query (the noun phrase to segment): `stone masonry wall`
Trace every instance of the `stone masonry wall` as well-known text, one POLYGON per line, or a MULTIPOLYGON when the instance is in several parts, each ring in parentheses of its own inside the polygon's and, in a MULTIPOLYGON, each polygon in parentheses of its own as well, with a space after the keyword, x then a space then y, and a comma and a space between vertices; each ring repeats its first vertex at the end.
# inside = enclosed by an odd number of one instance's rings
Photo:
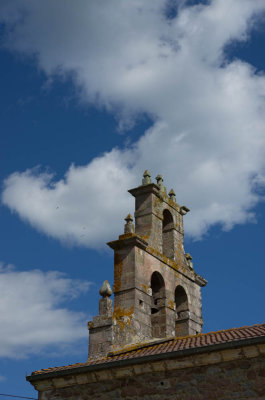
POLYGON ((59 378, 56 389, 56 380, 52 380, 54 387, 40 393, 39 400, 89 400, 93 399, 102 400, 137 400, 141 399, 148 400, 217 400, 248 399, 265 400, 265 359, 264 354, 259 354, 254 346, 244 349, 235 349, 186 357, 178 360, 169 359, 162 362, 152 362, 125 367, 114 368, 105 375, 106 379, 104 381, 104 371, 94 372, 92 378, 88 376, 79 377, 80 385, 71 385, 71 378, 59 378), (193 363, 194 367, 185 367, 193 363), (108 377, 112 374, 112 380, 108 377), (65 382, 66 387, 62 387, 65 382))

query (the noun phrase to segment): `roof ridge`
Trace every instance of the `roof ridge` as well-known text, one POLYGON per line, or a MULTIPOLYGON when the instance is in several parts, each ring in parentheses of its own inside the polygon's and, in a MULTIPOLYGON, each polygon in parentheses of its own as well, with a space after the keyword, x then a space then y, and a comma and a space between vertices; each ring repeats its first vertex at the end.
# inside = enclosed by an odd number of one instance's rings
POLYGON ((263 327, 263 325, 265 329, 265 323, 261 323, 263 324, 256 324, 249 326, 236 327, 215 331, 211 331, 194 335, 178 336, 171 337, 158 339, 159 340, 153 340, 140 343, 136 343, 123 348, 112 351, 108 353, 108 357, 111 357, 122 354, 127 353, 138 350, 144 348, 162 344, 163 343, 173 341, 171 342, 176 342, 180 340, 187 340, 191 338, 202 337, 203 337, 214 334, 215 335, 217 334, 246 329, 258 327, 263 327))
POLYGON ((114 350, 108 353, 108 357, 110 357, 125 353, 126 353, 137 350, 143 348, 158 345, 167 342, 174 341, 175 339, 175 337, 170 337, 166 338, 158 338, 157 340, 153 340, 149 341, 136 343, 120 349, 114 350))
POLYGON ((264 327, 265 329, 265 323, 261 323, 263 324, 256 324, 248 326, 247 325, 239 327, 234 327, 226 329, 224 329, 216 331, 211 331, 194 335, 189 335, 185 336, 175 337, 176 341, 178 339, 183 339, 193 337, 197 337, 204 336, 212 334, 216 334, 224 332, 228 332, 230 331, 246 329, 258 327, 264 327))

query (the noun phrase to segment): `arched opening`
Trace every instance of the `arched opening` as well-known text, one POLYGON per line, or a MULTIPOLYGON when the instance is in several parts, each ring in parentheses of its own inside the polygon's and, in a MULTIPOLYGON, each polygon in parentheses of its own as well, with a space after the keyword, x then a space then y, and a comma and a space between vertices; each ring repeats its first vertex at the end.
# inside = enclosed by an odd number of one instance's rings
POLYGON ((162 234, 163 238, 162 237, 163 254, 169 258, 175 259, 174 258, 174 223, 173 218, 170 212, 166 209, 165 209, 163 213, 163 230, 162 234))
POLYGON ((151 306, 151 314, 152 336, 155 337, 166 337, 166 325, 165 302, 165 285, 164 280, 162 276, 159 272, 154 272, 151 277, 151 287, 152 291, 151 306))
POLYGON ((176 318, 176 336, 181 336, 190 334, 189 333, 189 309, 188 298, 186 292, 182 286, 177 286, 175 290, 175 296, 176 318))
POLYGON ((185 312, 189 310, 188 305, 188 300, 187 295, 183 287, 181 286, 177 286, 175 290, 175 299, 176 311, 178 318, 182 318, 184 316, 185 312))
POLYGON ((165 285, 164 280, 162 276, 159 272, 154 272, 151 277, 152 300, 151 309, 151 314, 154 314, 158 312, 162 304, 163 300, 165 297, 165 285))

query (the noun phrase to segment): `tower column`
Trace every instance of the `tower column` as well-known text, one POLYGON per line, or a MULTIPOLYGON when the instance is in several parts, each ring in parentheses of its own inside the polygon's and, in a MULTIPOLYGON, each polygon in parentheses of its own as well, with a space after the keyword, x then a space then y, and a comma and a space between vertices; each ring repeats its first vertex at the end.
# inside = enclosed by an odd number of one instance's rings
POLYGON ((102 285, 99 292, 102 297, 99 301, 99 315, 94 317, 92 321, 88 322, 89 336, 89 357, 97 358, 106 355, 111 349, 113 341, 113 335, 112 312, 112 301, 109 297, 112 295, 112 291, 108 281, 105 280, 102 285))

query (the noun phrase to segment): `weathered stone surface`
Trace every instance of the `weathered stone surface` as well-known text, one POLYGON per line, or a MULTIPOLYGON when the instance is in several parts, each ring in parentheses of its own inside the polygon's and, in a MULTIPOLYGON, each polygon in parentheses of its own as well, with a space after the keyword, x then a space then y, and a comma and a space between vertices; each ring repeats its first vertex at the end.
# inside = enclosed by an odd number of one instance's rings
MULTIPOLYGON (((126 219, 125 235, 121 235, 118 241, 108 243, 114 250, 114 288, 113 339, 113 349, 157 337, 169 337, 175 335, 197 334, 201 332, 203 323, 201 313, 201 294, 200 289, 202 285, 194 271, 190 255, 185 255, 183 243, 183 215, 189 210, 185 207, 180 208, 174 198, 175 194, 172 189, 168 198, 163 182, 162 175, 157 175, 157 184, 152 184, 145 180, 143 185, 129 191, 135 198, 135 234, 131 230, 132 218, 130 214, 126 219), (180 286, 186 294, 187 300, 185 309, 176 309, 175 289, 180 286), (154 273, 158 273, 163 281, 163 294, 154 294, 154 287, 152 287, 152 278, 154 273), (142 238, 147 245, 141 243, 142 238)), ((149 179, 149 174, 146 170, 143 179, 149 179)))
POLYGON ((129 367, 122 367, 97 373, 97 379, 87 384, 84 376, 80 378, 74 377, 56 378, 51 386, 41 387, 45 390, 40 392, 39 400, 89 400, 93 399, 102 400, 118 399, 123 400, 137 400, 141 399, 152 400, 209 400, 256 399, 265 399, 265 363, 264 356, 253 357, 248 359, 244 358, 245 349, 241 351, 241 355, 233 353, 235 359, 231 362, 220 362, 221 352, 213 352, 211 357, 206 353, 204 357, 195 355, 176 360, 166 360, 162 362, 150 362, 129 367))
POLYGON ((129 191, 135 198, 135 218, 136 226, 134 230, 133 218, 130 214, 125 218, 126 222, 123 235, 117 240, 108 244, 114 249, 114 311, 110 300, 111 290, 108 283, 104 282, 100 292, 103 297, 99 303, 99 316, 95 317, 89 324, 90 334, 90 356, 96 357, 110 350, 151 339, 200 333, 202 329, 203 322, 201 312, 201 295, 200 288, 207 283, 193 271, 192 257, 184 252, 183 239, 183 215, 189 210, 185 207, 180 207, 175 200, 175 194, 173 190, 167 195, 162 176, 157 175, 157 185, 151 183, 149 171, 144 171, 143 185, 129 191), (179 296, 177 288, 182 290, 183 294, 179 296))

